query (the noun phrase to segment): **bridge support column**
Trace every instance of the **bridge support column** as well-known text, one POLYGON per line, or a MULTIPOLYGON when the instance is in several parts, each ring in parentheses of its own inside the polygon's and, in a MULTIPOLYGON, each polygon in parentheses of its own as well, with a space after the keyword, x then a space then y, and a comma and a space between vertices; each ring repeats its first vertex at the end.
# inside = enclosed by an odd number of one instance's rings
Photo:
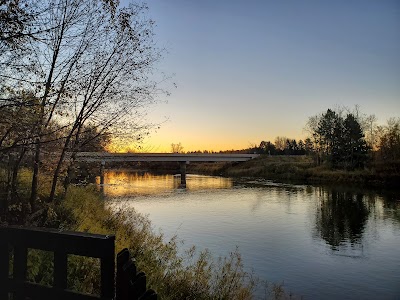
POLYGON ((100 167, 100 184, 103 185, 104 183, 104 175, 105 161, 102 161, 100 167))
POLYGON ((182 188, 186 188, 186 161, 181 161, 180 164, 181 181, 180 187, 182 188))

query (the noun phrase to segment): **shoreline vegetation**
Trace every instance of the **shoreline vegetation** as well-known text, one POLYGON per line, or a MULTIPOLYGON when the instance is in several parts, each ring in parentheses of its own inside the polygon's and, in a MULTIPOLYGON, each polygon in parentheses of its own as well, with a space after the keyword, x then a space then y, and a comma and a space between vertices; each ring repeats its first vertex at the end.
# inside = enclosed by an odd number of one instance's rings
POLYGON ((302 155, 284 156, 286 155, 275 156, 261 155, 260 157, 249 161, 237 163, 190 163, 187 167, 187 172, 208 175, 231 177, 235 178, 240 177, 256 177, 270 180, 285 181, 314 184, 354 184, 360 186, 369 186, 379 188, 399 188, 400 176, 400 161, 396 161, 381 163, 374 163, 368 168, 352 170, 331 169, 323 165, 317 166, 311 156, 302 155))
MULTIPOLYGON (((176 236, 166 242, 162 233, 156 233, 148 217, 130 209, 129 214, 122 209, 116 211, 101 199, 101 196, 93 185, 85 187, 70 187, 62 206, 70 214, 72 230, 104 234, 112 233, 116 235, 116 253, 126 247, 130 250, 137 263, 138 269, 145 272, 148 278, 148 287, 156 290, 161 299, 216 299, 220 297, 224 299, 251 299, 258 280, 252 273, 246 272, 240 254, 237 249, 232 252, 226 257, 214 260, 209 250, 198 252, 194 246, 186 250, 183 256, 178 254, 178 248, 182 242, 176 236)), ((283 292, 279 286, 274 286, 268 293, 275 293, 272 299, 280 299, 283 292)))

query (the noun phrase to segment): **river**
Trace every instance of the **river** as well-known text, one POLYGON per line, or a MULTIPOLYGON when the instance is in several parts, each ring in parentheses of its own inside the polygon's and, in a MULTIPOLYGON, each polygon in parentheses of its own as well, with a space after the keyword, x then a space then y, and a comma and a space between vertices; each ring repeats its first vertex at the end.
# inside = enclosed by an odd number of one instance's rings
POLYGON ((105 175, 105 184, 102 189, 109 203, 148 215, 156 231, 162 230, 167 240, 176 234, 185 241, 182 250, 194 245, 200 249, 208 248, 215 256, 226 255, 238 246, 246 267, 256 273, 260 278, 277 283, 283 283, 285 290, 305 299, 400 299, 400 191, 390 192, 344 187, 329 187, 275 183, 267 180, 244 179, 234 180, 229 178, 193 175, 187 175, 187 189, 179 189, 180 176, 141 174, 108 170, 105 175))

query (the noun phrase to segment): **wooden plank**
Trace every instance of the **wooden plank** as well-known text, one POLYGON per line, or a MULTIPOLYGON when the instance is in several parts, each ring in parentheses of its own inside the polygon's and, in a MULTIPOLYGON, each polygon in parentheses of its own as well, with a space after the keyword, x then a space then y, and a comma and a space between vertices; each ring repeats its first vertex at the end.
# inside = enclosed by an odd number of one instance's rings
POLYGON ((59 231, 54 229, 34 228, 23 228, 16 226, 10 226, 5 229, 7 232, 7 239, 12 245, 17 243, 25 247, 30 248, 39 249, 47 251, 56 251, 61 250, 67 253, 76 255, 100 258, 109 255, 103 246, 109 240, 114 242, 116 236, 112 235, 103 235, 84 233, 79 232, 59 231))

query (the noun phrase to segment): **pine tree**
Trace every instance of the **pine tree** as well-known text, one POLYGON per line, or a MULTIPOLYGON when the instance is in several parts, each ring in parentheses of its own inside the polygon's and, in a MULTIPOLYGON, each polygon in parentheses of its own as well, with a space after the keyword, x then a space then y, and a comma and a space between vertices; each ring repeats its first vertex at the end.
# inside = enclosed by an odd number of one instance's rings
POLYGON ((367 159, 368 151, 368 147, 366 141, 365 141, 363 132, 359 123, 353 114, 348 114, 346 118, 343 123, 343 133, 342 137, 343 141, 343 145, 344 161, 345 167, 352 169, 365 166, 363 165, 367 159))

